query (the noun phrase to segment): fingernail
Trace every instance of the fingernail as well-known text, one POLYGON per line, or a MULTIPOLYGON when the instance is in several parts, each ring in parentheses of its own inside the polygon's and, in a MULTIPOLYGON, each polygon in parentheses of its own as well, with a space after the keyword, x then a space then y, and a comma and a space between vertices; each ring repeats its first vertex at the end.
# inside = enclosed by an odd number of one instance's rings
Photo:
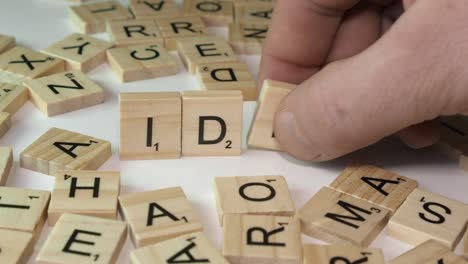
POLYGON ((293 113, 287 110, 287 108, 283 108, 276 116, 276 122, 275 126, 277 138, 280 142, 285 150, 294 157, 302 160, 313 161, 319 161, 322 155, 315 146, 309 142, 306 135, 302 128, 299 127, 296 121, 296 119, 293 113))

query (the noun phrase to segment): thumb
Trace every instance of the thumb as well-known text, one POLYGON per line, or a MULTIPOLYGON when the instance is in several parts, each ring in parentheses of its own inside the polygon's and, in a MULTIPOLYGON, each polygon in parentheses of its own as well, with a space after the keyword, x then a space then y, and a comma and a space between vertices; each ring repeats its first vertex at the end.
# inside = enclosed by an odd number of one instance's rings
POLYGON ((284 99, 275 119, 275 134, 282 147, 292 155, 300 159, 316 161, 330 160, 369 145, 404 128, 445 115, 449 115, 467 111, 468 106, 468 75, 463 63, 468 60, 468 43, 465 37, 468 30, 459 25, 465 25, 468 21, 464 14, 468 11, 468 5, 463 1, 449 0, 445 1, 428 0, 415 3, 393 26, 380 40, 359 55, 330 64, 300 85, 284 99))

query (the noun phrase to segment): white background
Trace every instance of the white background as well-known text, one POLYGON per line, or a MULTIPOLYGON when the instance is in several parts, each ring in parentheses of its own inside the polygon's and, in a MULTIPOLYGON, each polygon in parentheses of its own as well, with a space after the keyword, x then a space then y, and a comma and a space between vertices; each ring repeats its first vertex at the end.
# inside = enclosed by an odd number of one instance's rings
MULTIPOLYGON (((118 96, 119 92, 156 91, 176 91, 198 89, 195 79, 187 73, 181 62, 179 75, 124 84, 119 82, 107 65, 103 65, 88 73, 91 78, 105 88, 106 98, 104 104, 49 118, 42 114, 29 102, 13 117, 12 128, 0 141, 0 145, 13 146, 15 163, 6 186, 12 186, 48 190, 52 189, 54 181, 52 177, 24 169, 19 168, 19 153, 37 138, 51 127, 62 128, 111 141, 114 155, 99 169, 121 171, 122 193, 145 191, 173 186, 181 186, 184 190, 199 214, 207 235, 221 248, 221 231, 217 219, 213 194, 213 178, 219 176, 284 175, 287 179, 296 207, 300 208, 315 192, 332 181, 345 167, 351 161, 367 162, 379 165, 419 181, 420 187, 468 203, 468 174, 457 167, 456 161, 446 157, 435 147, 418 151, 407 149, 397 139, 387 139, 379 144, 332 162, 317 164, 302 163, 294 160, 283 154, 265 151, 247 150, 240 157, 211 157, 193 158, 189 157, 176 160, 136 161, 119 162, 118 154, 119 128, 118 96)), ((19 45, 39 50, 44 48, 77 30, 67 18, 67 8, 68 4, 66 0, 2 0, 0 6, 0 33, 16 36, 19 45)), ((411 246, 387 237, 385 229, 372 245, 383 249, 387 260, 407 251, 411 246)), ((244 109, 244 137, 252 120, 255 103, 246 103, 244 109)), ((259 60, 258 56, 240 56, 241 60, 248 62, 252 72, 256 74, 259 60)), ((129 263, 129 252, 134 248, 128 240, 119 258, 119 263, 129 263)), ((46 227, 36 248, 37 253, 46 238, 50 229, 46 227)), ((219 28, 211 31, 225 36, 227 30, 219 28)), ((304 236, 304 242, 318 242, 311 239, 304 236)), ((106 39, 107 34, 97 34, 98 37, 106 39)))

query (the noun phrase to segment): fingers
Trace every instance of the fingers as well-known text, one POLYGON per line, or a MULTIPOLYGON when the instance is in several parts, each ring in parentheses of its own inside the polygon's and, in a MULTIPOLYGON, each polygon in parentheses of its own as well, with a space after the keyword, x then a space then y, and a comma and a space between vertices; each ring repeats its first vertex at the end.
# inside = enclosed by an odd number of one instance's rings
POLYGON ((434 120, 428 121, 422 123, 413 125, 398 132, 398 135, 403 142, 408 146, 412 148, 417 149, 427 147, 432 145, 436 143, 440 138, 440 134, 439 127, 440 125, 438 119, 434 120))
MULTIPOLYGON (((376 142, 382 138, 393 134, 407 127, 437 118, 440 114, 455 114, 466 108, 468 101, 468 75, 462 62, 468 60, 467 44, 465 40, 468 30, 458 25, 468 22, 464 14, 468 11, 468 4, 462 2, 449 0, 445 1, 425 0, 412 6, 379 41, 360 54, 348 59, 332 63, 300 85, 284 100, 275 120, 275 135, 285 150, 297 158, 318 161, 333 159, 376 142), (438 21, 437 26, 430 26, 424 21, 438 21), (449 39, 442 37, 445 32, 453 32, 449 39)), ((409 130, 405 132, 407 138, 412 138, 414 133, 409 130)))

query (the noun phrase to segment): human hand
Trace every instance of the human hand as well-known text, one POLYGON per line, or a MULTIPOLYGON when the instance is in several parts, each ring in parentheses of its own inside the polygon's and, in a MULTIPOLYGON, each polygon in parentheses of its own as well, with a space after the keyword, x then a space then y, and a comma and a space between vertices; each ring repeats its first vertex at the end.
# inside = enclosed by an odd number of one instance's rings
POLYGON ((275 136, 286 151, 296 158, 314 161, 323 161, 333 159, 374 143, 387 136, 397 133, 405 144, 415 148, 421 148, 435 143, 439 137, 437 117, 442 116, 468 112, 468 46, 468 2, 457 0, 406 0, 402 1, 382 0, 278 0, 270 29, 264 47, 259 80, 270 79, 301 84, 287 96, 279 108, 275 121, 275 136))

